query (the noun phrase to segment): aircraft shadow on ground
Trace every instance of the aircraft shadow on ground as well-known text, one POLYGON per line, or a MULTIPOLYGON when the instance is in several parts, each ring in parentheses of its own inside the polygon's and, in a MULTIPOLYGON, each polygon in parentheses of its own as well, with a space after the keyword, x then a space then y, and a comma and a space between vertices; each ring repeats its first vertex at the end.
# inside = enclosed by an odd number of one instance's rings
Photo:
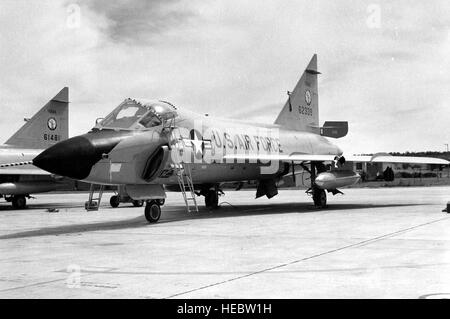
POLYGON ((313 205, 304 203, 285 203, 269 204, 236 205, 222 204, 218 210, 210 210, 204 207, 199 207, 199 213, 186 213, 184 205, 181 209, 175 210, 167 214, 169 218, 164 219, 164 211, 161 220, 157 223, 164 223, 194 219, 223 218, 259 215, 270 215, 294 213, 300 214, 311 213, 322 213, 327 212, 332 213, 336 211, 355 210, 379 208, 388 208, 414 206, 423 206, 423 204, 334 204, 323 209, 314 207, 313 205))
POLYGON ((290 214, 321 213, 327 212, 332 213, 338 211, 359 210, 363 209, 404 207, 411 206, 424 206, 421 204, 336 204, 324 209, 318 209, 311 205, 303 203, 293 204, 262 204, 234 206, 223 204, 218 210, 209 210, 204 207, 199 207, 199 212, 187 213, 185 207, 181 205, 168 207, 166 212, 163 207, 161 220, 156 224, 152 225, 145 220, 144 216, 140 216, 116 221, 99 222, 84 224, 65 225, 52 227, 46 227, 34 230, 15 233, 0 236, 0 240, 47 236, 58 236, 79 234, 89 232, 151 227, 155 225, 168 224, 181 221, 186 221, 200 219, 228 218, 232 217, 262 215, 290 214))

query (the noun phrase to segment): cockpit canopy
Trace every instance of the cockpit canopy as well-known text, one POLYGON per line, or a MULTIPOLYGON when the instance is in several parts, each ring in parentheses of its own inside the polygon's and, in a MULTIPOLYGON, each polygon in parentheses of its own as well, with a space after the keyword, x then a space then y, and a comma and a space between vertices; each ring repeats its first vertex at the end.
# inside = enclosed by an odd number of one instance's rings
POLYGON ((138 129, 145 129, 162 125, 171 121, 177 117, 176 108, 170 103, 162 101, 141 102, 133 99, 126 99, 104 119, 96 125, 96 128, 131 129, 133 130, 138 129))

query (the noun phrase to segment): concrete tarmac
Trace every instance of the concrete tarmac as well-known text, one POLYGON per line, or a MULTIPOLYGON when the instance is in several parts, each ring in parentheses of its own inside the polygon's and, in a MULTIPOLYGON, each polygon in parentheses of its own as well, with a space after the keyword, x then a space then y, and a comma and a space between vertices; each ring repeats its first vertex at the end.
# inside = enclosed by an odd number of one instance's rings
POLYGON ((321 210, 314 209, 310 198, 300 190, 283 190, 273 199, 254 199, 255 190, 230 191, 220 198, 221 209, 209 212, 202 205, 199 213, 186 213, 181 194, 169 192, 161 219, 157 224, 149 225, 143 216, 143 210, 126 203, 115 209, 109 207, 110 194, 106 194, 98 212, 85 212, 86 193, 42 194, 29 201, 29 210, 13 211, 8 203, 0 203, 0 298, 442 298, 450 296, 450 215, 442 212, 450 198, 450 186, 343 190, 347 194, 328 197, 329 208, 321 210), (48 212, 46 208, 58 208, 59 212, 48 212))

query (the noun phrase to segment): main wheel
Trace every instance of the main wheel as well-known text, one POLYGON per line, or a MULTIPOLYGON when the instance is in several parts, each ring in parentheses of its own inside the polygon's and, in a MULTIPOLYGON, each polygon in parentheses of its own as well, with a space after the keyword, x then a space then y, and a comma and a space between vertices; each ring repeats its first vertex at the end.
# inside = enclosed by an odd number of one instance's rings
POLYGON ((133 200, 132 203, 134 207, 142 207, 144 203, 144 201, 142 200, 133 200))
POLYGON ((14 209, 24 209, 26 206, 26 200, 25 196, 21 195, 14 195, 12 199, 12 205, 14 209))
POLYGON ((217 192, 214 190, 210 190, 206 193, 205 198, 205 206, 208 208, 214 209, 218 208, 218 192, 217 192))
POLYGON ((155 223, 160 219, 161 213, 161 209, 159 204, 155 201, 151 201, 149 202, 148 202, 145 208, 145 217, 149 223, 155 223))
POLYGON ((325 190, 317 188, 314 188, 313 193, 313 197, 314 205, 317 207, 324 208, 326 207, 327 199, 326 193, 325 190))
POLYGON ((119 206, 120 202, 120 197, 117 195, 115 195, 110 198, 110 203, 111 207, 116 208, 119 206))

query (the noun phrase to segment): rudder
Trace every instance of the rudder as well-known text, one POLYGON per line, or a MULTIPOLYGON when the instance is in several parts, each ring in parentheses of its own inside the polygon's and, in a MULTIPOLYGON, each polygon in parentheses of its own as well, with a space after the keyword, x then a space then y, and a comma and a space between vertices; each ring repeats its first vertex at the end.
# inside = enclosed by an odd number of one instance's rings
POLYGON ((68 87, 65 87, 54 97, 29 120, 12 136, 7 140, 5 144, 21 148, 44 149, 48 148, 48 147, 68 138, 68 119, 69 91, 68 87))

